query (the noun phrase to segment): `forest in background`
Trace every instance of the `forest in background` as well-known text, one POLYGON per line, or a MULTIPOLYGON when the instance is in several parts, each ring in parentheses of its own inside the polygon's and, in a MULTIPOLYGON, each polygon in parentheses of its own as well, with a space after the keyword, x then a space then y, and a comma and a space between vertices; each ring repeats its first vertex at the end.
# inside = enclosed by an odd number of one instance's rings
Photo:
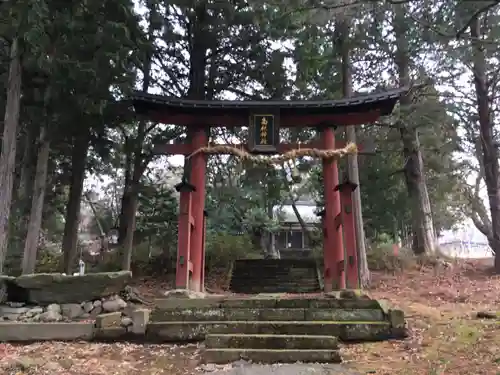
MULTIPOLYGON (((95 1, 64 3, 59 0, 5 1, 0 5, 1 28, 0 75, 5 87, 0 97, 4 120, 0 125, 2 137, 0 160, 0 273, 31 273, 42 270, 74 272, 85 249, 79 238, 81 204, 90 206, 94 216, 92 231, 104 249, 117 247, 104 267, 129 269, 141 264, 154 265, 158 274, 171 271, 176 252, 177 199, 168 174, 179 174, 163 157, 152 152, 153 144, 164 142, 189 142, 184 128, 147 122, 136 117, 127 98, 133 90, 196 99, 333 99, 401 86, 412 87, 391 116, 357 128, 337 129, 339 136, 364 145, 366 152, 342 164, 341 175, 359 174, 364 240, 361 244, 364 252, 402 236, 410 237, 414 254, 436 255, 438 234, 469 217, 486 237, 495 254, 500 254, 500 173, 497 134, 498 108, 500 9, 497 1, 385 0, 327 0, 319 3, 295 0, 280 2, 253 0, 95 1), (108 180, 98 200, 83 185, 88 176, 108 180), (118 244, 108 244, 108 234, 116 227, 118 244), (486 189, 486 201, 480 195, 486 189)), ((297 159, 287 168, 299 171, 303 179, 299 184, 280 168, 265 168, 211 155, 207 173, 207 265, 222 268, 236 258, 267 252, 261 239, 277 228, 277 220, 269 215, 269 208, 293 201, 305 195, 322 204, 321 169, 318 161, 297 159)), ((228 144, 228 139, 245 142, 246 128, 213 128, 211 138, 228 144)), ((317 136, 313 128, 282 133, 282 142, 305 142, 317 136)), ((494 264, 500 271, 500 255, 494 264)))

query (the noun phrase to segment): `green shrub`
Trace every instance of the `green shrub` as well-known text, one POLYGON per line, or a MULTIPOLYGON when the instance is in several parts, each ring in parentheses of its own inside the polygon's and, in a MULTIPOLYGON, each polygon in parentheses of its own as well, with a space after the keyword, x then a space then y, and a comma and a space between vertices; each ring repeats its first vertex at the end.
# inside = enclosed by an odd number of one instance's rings
POLYGON ((399 249, 398 254, 394 254, 394 249, 392 244, 388 244, 384 245, 381 245, 367 249, 367 260, 369 269, 373 271, 388 271, 393 272, 416 267, 416 259, 410 250, 403 248, 399 249))
POLYGON ((255 249, 249 237, 245 235, 233 235, 222 233, 215 233, 207 235, 206 243, 206 261, 205 266, 208 271, 215 270, 227 270, 231 268, 233 262, 238 259, 258 258, 262 256, 259 251, 255 249))
POLYGON ((39 249, 37 256, 37 262, 35 268, 35 273, 56 273, 61 271, 60 266, 62 262, 62 253, 56 252, 52 250, 48 249, 39 249))

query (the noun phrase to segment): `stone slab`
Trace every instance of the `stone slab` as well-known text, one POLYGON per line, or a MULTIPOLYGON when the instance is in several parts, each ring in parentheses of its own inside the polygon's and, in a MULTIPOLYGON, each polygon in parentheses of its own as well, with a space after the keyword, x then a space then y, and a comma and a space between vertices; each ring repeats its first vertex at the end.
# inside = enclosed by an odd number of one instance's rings
MULTIPOLYGON (((81 276, 66 275, 55 273, 47 273, 24 275, 17 277, 14 282, 23 294, 23 299, 30 303, 42 305, 53 303, 61 304, 74 303, 79 303, 119 293, 126 287, 131 280, 132 274, 126 271, 119 272, 97 273, 91 273, 81 276)), ((15 295, 12 300, 19 300, 15 295)))
POLYGON ((215 349, 213 348, 257 349, 318 349, 329 350, 338 349, 338 339, 333 336, 315 335, 317 336, 307 335, 284 335, 262 334, 249 335, 247 334, 207 334, 205 341, 206 348, 215 349))
POLYGON ((96 322, 95 324, 98 329, 104 329, 112 327, 120 327, 121 323, 121 312, 113 312, 109 313, 100 314, 95 318, 96 322))
POLYGON ((197 299, 184 299, 180 298, 168 299, 163 298, 154 300, 156 308, 161 310, 178 309, 213 308, 221 307, 222 308, 346 308, 369 309, 387 309, 385 304, 381 307, 381 301, 370 299, 339 299, 330 297, 310 298, 291 298, 282 293, 260 293, 243 298, 230 298, 224 297, 197 299))
POLYGON ((97 340, 107 341, 112 340, 118 340, 124 338, 127 334, 127 329, 124 327, 116 326, 118 327, 108 327, 96 329, 94 335, 94 339, 97 340))
POLYGON ((155 299, 154 303, 156 308, 161 310, 176 309, 180 309, 209 308, 213 308, 220 307, 221 303, 221 299, 214 299, 210 298, 198 299, 174 298, 162 298, 158 299, 155 299))
POLYGON ((94 327, 92 323, 77 322, 73 323, 4 323, 0 322, 0 342, 20 342, 43 341, 53 340, 64 341, 91 340, 94 334, 94 327))
POLYGON ((150 311, 149 309, 137 309, 131 313, 132 323, 131 332, 137 335, 145 335, 147 329, 147 325, 149 321, 150 311))
POLYGON ((342 360, 338 350, 290 350, 284 349, 280 350, 258 349, 206 349, 204 353, 204 361, 207 363, 214 363, 221 364, 235 362, 242 359, 248 361, 267 364, 276 363, 293 363, 297 362, 310 363, 340 363, 342 360))
POLYGON ((273 364, 264 364, 244 363, 241 365, 227 369, 222 366, 222 369, 212 372, 212 367, 208 372, 212 375, 367 375, 366 372, 361 373, 352 369, 347 364, 335 364, 331 363, 327 364, 323 363, 303 363, 281 364, 277 366, 273 364))
POLYGON ((170 321, 242 321, 271 320, 276 321, 305 320, 305 309, 287 309, 265 308, 215 308, 186 309, 166 310, 156 309, 152 312, 151 321, 155 322, 170 321))
POLYGON ((228 322, 215 321, 197 322, 154 322, 148 324, 146 335, 147 339, 156 342, 190 342, 203 341, 208 333, 213 334, 265 334, 288 335, 329 335, 338 337, 342 341, 373 341, 384 340, 395 336, 389 322, 307 322, 303 321, 287 322, 267 322, 263 321, 257 322, 246 322, 242 321, 228 322))
POLYGON ((364 321, 384 321, 385 316, 381 309, 314 309, 305 309, 305 320, 312 321, 349 321, 353 322, 364 321))
POLYGON ((156 309, 152 312, 151 321, 155 322, 170 321, 279 321, 299 321, 303 320, 310 321, 384 321, 385 317, 382 309, 341 309, 325 308, 321 309, 307 308, 229 308, 208 307, 210 308, 174 309, 156 309))

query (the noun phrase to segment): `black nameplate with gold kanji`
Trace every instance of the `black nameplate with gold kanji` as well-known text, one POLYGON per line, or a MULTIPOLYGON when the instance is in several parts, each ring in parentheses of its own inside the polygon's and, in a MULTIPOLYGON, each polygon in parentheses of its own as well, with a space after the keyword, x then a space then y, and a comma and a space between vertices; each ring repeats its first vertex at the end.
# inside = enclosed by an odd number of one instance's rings
POLYGON ((272 152, 276 150, 276 146, 279 142, 276 126, 276 117, 272 114, 252 114, 250 120, 249 144, 251 151, 258 152, 272 152))

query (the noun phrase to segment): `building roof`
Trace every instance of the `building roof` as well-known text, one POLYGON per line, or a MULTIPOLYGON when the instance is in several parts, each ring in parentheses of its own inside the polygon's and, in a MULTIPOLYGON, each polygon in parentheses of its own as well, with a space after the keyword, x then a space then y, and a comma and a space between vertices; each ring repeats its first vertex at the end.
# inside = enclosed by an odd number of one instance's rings
MULTIPOLYGON (((312 203, 308 204, 300 202, 303 204, 296 204, 296 208, 304 222, 309 225, 321 222, 320 219, 316 214, 316 204, 312 203)), ((274 218, 276 219, 280 218, 282 222, 291 224, 300 223, 291 205, 285 205, 279 206, 275 206, 273 209, 274 218)))
POLYGON ((185 99, 139 92, 134 92, 130 98, 137 113, 147 116, 156 121, 179 125, 198 125, 202 123, 213 125, 246 125, 250 114, 255 112, 264 113, 268 111, 275 113, 279 113, 281 126, 316 126, 327 123, 331 125, 350 125, 359 124, 363 121, 373 121, 382 116, 390 114, 400 97, 408 92, 408 88, 398 88, 382 92, 358 95, 350 98, 337 100, 275 100, 253 101, 217 100, 197 100, 185 99), (359 118, 359 114, 366 114, 363 118, 359 118))

